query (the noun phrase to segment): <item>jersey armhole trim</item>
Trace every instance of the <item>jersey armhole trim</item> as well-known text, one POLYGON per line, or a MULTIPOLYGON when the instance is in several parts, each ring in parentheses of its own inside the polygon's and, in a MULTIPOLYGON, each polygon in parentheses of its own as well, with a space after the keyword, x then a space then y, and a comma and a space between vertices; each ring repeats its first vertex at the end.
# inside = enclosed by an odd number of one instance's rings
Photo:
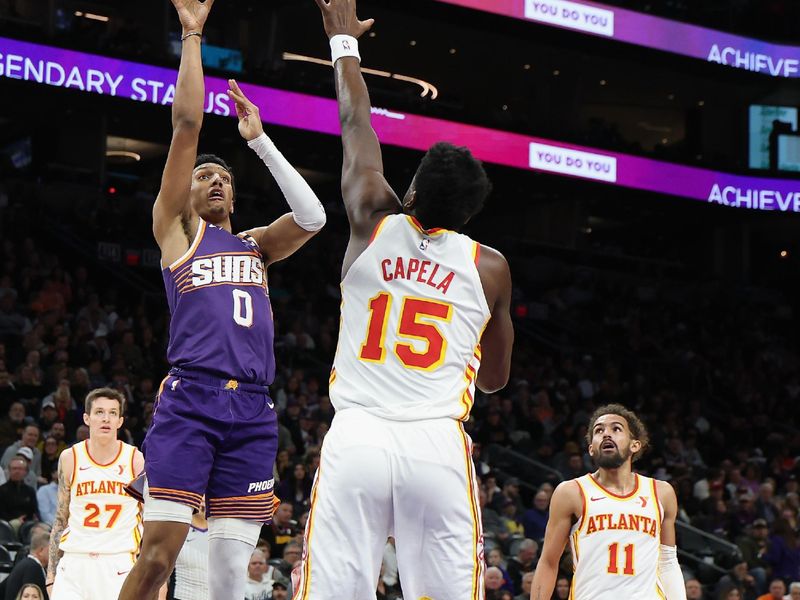
POLYGON ((192 243, 184 255, 183 255, 168 267, 171 272, 173 272, 187 261, 194 254, 203 238, 205 233, 206 225, 202 218, 198 218, 198 229, 192 243))
POLYGON ((654 477, 651 481, 652 481, 653 498, 655 503, 655 508, 658 516, 657 523, 658 521, 659 534, 663 523, 663 513, 662 508, 657 489, 657 481, 654 477))
POLYGON ((582 509, 581 516, 577 525, 576 533, 580 533, 581 532, 586 521, 587 514, 588 508, 585 494, 582 486, 576 478, 575 482, 577 486, 580 493, 582 505, 582 509))
POLYGON ((136 455, 136 449, 134 445, 131 449, 130 468, 132 480, 136 478, 135 468, 134 464, 136 455))
POLYGON ((480 258, 481 252, 481 244, 477 242, 473 241, 474 246, 473 253, 473 259, 476 267, 480 266, 479 265, 480 258))
POLYGON ((77 462, 77 457, 76 446, 79 444, 74 444, 71 448, 72 453, 73 457, 73 473, 71 477, 70 484, 70 489, 72 489, 76 479, 76 475, 78 468, 77 462))
POLYGON ((385 225, 387 220, 391 215, 387 214, 378 222, 374 228, 372 233, 367 244, 367 246, 371 245, 375 239, 376 239, 383 229, 385 225))

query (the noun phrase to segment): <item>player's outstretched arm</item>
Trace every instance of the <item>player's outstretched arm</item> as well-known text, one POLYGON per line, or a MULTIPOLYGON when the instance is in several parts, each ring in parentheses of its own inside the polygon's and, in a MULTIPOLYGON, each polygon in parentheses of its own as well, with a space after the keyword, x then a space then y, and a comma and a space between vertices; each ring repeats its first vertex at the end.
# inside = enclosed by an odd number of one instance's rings
POLYGON ((669 483, 662 481, 656 481, 658 496, 664 511, 661 529, 661 541, 659 561, 659 578, 667 600, 686 600, 686 593, 683 575, 677 558, 676 535, 675 524, 678 511, 677 497, 673 488, 669 483))
POLYGON ((57 505, 51 532, 49 547, 49 560, 47 572, 46 584, 49 593, 56 574, 56 569, 61 555, 59 547, 62 534, 68 523, 69 518, 70 488, 75 466, 73 449, 67 447, 61 454, 59 458, 58 479, 57 505))
POLYGON ((351 228, 351 236, 357 239, 368 239, 378 221, 387 214, 399 212, 401 208, 399 200, 385 179, 380 145, 376 134, 371 125, 371 108, 369 94, 360 67, 360 59, 352 54, 357 52, 353 38, 357 39, 372 27, 374 20, 359 21, 356 14, 356 0, 315 0, 322 13, 325 31, 331 41, 334 57, 335 80, 344 155, 342 174, 342 193, 351 228), (337 60, 338 54, 346 54, 337 60))
POLYGON ((480 339, 482 357, 476 383, 477 387, 485 393, 493 393, 504 387, 509 380, 514 332, 510 314, 510 310, 512 287, 510 270, 507 262, 501 253, 486 246, 482 246, 479 264, 479 272, 491 313, 491 317, 480 339))
POLYGON ((188 209, 191 180, 203 118, 203 108, 205 92, 201 56, 201 33, 214 0, 171 0, 179 15, 182 28, 182 51, 179 71, 172 111, 173 134, 162 178, 161 188, 153 208, 153 231, 166 265, 182 255, 188 247, 189 241, 184 233, 182 220, 188 209))
POLYGON ((559 563, 570 534, 574 516, 582 514, 583 510, 583 502, 581 493, 576 482, 572 481, 566 481, 558 485, 551 498, 549 519, 547 525, 541 556, 537 564, 531 588, 530 600, 549 600, 552 596, 558 574, 559 563))
POLYGON ((234 102, 238 119, 239 132, 268 168, 282 191, 292 211, 267 226, 250 230, 246 233, 253 237, 259 245, 268 264, 287 258, 321 230, 326 221, 325 211, 316 195, 305 180, 276 147, 264 131, 258 106, 249 100, 235 80, 230 79, 228 95, 234 102))

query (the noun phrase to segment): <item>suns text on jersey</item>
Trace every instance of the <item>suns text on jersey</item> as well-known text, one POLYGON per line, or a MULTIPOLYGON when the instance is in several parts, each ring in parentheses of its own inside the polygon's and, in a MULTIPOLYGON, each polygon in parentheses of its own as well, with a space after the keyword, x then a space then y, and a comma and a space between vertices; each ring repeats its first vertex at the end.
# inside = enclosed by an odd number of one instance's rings
POLYGON ((248 254, 246 255, 226 255, 210 257, 196 257, 192 263, 192 286, 197 287, 221 283, 264 284, 264 268, 261 258, 248 254))
POLYGON ((599 531, 610 530, 615 530, 638 531, 649 535, 653 537, 657 537, 657 521, 653 518, 641 515, 620 513, 616 514, 606 513, 589 516, 585 535, 587 536, 599 531))
POLYGON ((382 274, 384 281, 402 280, 415 281, 429 286, 444 294, 446 294, 455 276, 454 272, 444 269, 437 263, 427 260, 421 260, 414 258, 396 257, 398 258, 386 258, 381 261, 382 274))
POLYGON ((91 479, 90 481, 81 482, 76 485, 76 497, 91 494, 112 494, 128 496, 124 489, 125 484, 119 481, 105 480, 96 481, 91 479))

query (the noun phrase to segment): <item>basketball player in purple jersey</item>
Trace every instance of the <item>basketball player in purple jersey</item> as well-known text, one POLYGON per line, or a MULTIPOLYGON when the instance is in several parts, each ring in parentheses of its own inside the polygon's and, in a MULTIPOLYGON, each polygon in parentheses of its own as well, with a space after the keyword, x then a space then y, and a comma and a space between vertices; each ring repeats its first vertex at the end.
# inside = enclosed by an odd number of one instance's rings
POLYGON ((196 156, 205 94, 201 58, 202 29, 214 0, 172 0, 181 21, 183 48, 172 114, 173 136, 153 214, 153 231, 162 253, 162 267, 171 317, 168 357, 172 368, 159 391, 153 423, 144 442, 146 476, 143 544, 140 557, 118 597, 125 600, 154 600, 160 586, 167 580, 190 527, 192 515, 206 495, 209 530, 210 600, 244 598, 248 562, 263 523, 271 521, 273 510, 273 465, 277 448, 277 421, 267 389, 274 377, 273 326, 266 279, 266 266, 293 254, 325 224, 325 212, 311 189, 264 134, 258 111, 232 80, 229 96, 236 106, 240 134, 271 170, 292 210, 268 226, 232 235, 230 216, 234 208, 234 176, 226 163, 215 155, 196 156))

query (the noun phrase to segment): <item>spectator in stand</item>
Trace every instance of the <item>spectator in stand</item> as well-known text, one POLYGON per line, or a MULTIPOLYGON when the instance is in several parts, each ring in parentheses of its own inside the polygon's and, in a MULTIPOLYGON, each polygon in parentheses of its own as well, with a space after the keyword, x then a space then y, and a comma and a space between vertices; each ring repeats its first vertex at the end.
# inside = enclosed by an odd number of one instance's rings
POLYGON ((572 452, 566 457, 566 462, 560 471, 565 480, 574 479, 582 476, 586 474, 587 470, 584 463, 583 455, 578 452, 572 452))
POLYGON ((485 600, 499 600, 503 582, 502 572, 497 567, 488 567, 485 572, 484 579, 485 588, 486 592, 485 596, 485 600))
MULTIPOLYGON (((20 592, 24 589, 27 584, 32 584, 45 591, 46 573, 49 556, 49 534, 39 532, 31 536, 30 549, 28 555, 17 562, 5 581, 5 599, 9 600, 24 597, 20 592)), ((43 600, 47 600, 46 591, 43 600)))
POLYGON ((287 584, 282 581, 273 581, 272 600, 289 600, 287 584))
POLYGON ((764 581, 765 575, 762 569, 760 573, 755 573, 748 569, 748 564, 742 560, 734 566, 730 573, 722 577, 717 584, 716 591, 718 595, 732 588, 737 588, 741 594, 743 600, 755 600, 765 590, 766 585, 764 581))
POLYGON ((0 413, 5 414, 13 402, 17 400, 18 396, 18 393, 10 374, 7 370, 5 365, 5 361, 0 361, 0 413))
POLYGON ((484 446, 492 444, 497 444, 503 446, 509 446, 509 433, 506 426, 501 420, 502 414, 500 408, 491 408, 488 412, 485 421, 477 425, 473 438, 484 446))
POLYGON ((539 541, 543 539, 549 515, 549 510, 550 496, 546 491, 540 490, 535 495, 533 499, 533 507, 523 513, 521 520, 524 530, 525 537, 539 541))
POLYGON ((268 568, 266 556, 261 550, 255 549, 252 554, 248 566, 247 580, 245 591, 245 600, 268 600, 272 597, 273 584, 274 580, 270 575, 274 573, 274 567, 269 566, 270 573, 267 572, 268 568))
POLYGON ((500 516, 503 522, 505 529, 514 537, 520 537, 524 536, 524 530, 519 521, 519 517, 517 511, 517 504, 511 499, 501 494, 502 503, 500 516))
POLYGON ((734 526, 733 534, 737 534, 747 529, 755 521, 757 514, 755 504, 755 496, 747 487, 739 492, 738 501, 738 506, 733 520, 734 526))
POLYGON ((59 449, 59 443, 55 436, 49 436, 40 445, 42 446, 41 465, 41 472, 43 476, 45 476, 53 472, 53 470, 57 468, 60 455, 63 449, 59 449))
POLYGON ((283 480, 279 486, 277 494, 281 501, 287 501, 295 506, 307 508, 313 482, 308 473, 306 465, 302 462, 296 462, 289 477, 283 480))
POLYGON ((507 526, 505 520, 493 509, 487 505, 487 493, 483 485, 479 490, 479 501, 481 512, 481 520, 486 538, 491 540, 498 544, 503 545, 509 539, 511 532, 507 526))
POLYGON ((50 526, 52 526, 57 506, 58 478, 58 460, 52 466, 50 482, 40 487, 36 492, 37 503, 40 520, 50 526))
POLYGON ((765 559, 768 546, 769 531, 766 520, 759 518, 754 521, 748 532, 740 536, 735 542, 741 551, 743 560, 753 567, 767 568, 769 566, 765 559))
POLYGON ((737 587, 733 587, 731 588, 727 588, 719 592, 718 596, 719 600, 744 600, 741 590, 737 587))
POLYGON ((521 585, 521 591, 518 595, 514 597, 514 600, 529 600, 531 593, 531 585, 533 580, 534 572, 527 572, 522 576, 521 585))
POLYGON ((538 557, 539 545, 534 539, 524 539, 520 544, 516 555, 508 560, 507 567, 508 573, 511 578, 515 592, 521 591, 522 578, 525 573, 531 573, 535 570, 538 557))
POLYGON ((288 566, 290 572, 301 562, 303 548, 301 543, 293 541, 289 541, 283 549, 283 559, 288 566))
POLYGON ((687 600, 706 600, 707 598, 702 585, 699 580, 692 578, 687 580, 685 585, 686 589, 686 596, 687 600))
POLYGON ((500 587, 513 591, 514 589, 513 583, 510 576, 507 571, 507 564, 501 548, 495 547, 490 550, 487 555, 487 566, 499 568, 503 575, 503 585, 500 587))
POLYGON ((515 514, 519 516, 524 512, 524 507, 520 493, 520 480, 516 477, 508 477, 503 484, 502 493, 493 499, 493 508, 499 511, 507 504, 506 499, 511 500, 515 506, 515 514))
POLYGON ((21 438, 25 425, 26 414, 24 405, 18 401, 12 403, 8 409, 7 416, 0 421, 0 448, 4 449, 21 438))
POLYGON ((28 471, 28 465, 26 459, 19 457, 15 457, 9 463, 9 480, 4 484, 0 486, 0 518, 9 522, 15 530, 19 529, 23 522, 35 518, 38 512, 38 505, 34 489, 23 482, 28 471))
POLYGON ((24 459, 27 466, 27 470, 24 483, 36 491, 40 483, 45 483, 41 477, 37 477, 36 473, 32 470, 33 454, 31 449, 23 446, 17 450, 15 457, 24 459))
POLYGON ((32 424, 26 426, 23 430, 21 438, 9 446, 5 451, 0 461, 0 467, 7 468, 11 459, 15 457, 21 448, 28 448, 31 452, 31 470, 33 473, 30 480, 34 482, 34 488, 36 479, 41 473, 41 453, 37 446, 40 434, 40 428, 36 425, 32 424))
POLYGON ((794 580, 789 586, 789 592, 788 597, 783 597, 787 600, 800 600, 800 582, 794 580))
POLYGON ((759 596, 757 600, 783 600, 786 593, 786 586, 783 580, 779 579, 773 579, 769 585, 768 593, 759 596))
POLYGON ((786 518, 777 518, 773 526, 772 534, 769 538, 768 550, 764 558, 772 567, 773 576, 788 581, 795 581, 800 579, 800 547, 796 530, 786 518))
POLYGON ((759 489, 759 493, 755 505, 756 512, 758 517, 765 520, 767 524, 772 524, 778 516, 780 511, 779 506, 774 497, 775 491, 775 487, 772 481, 767 481, 762 483, 759 489))
POLYGON ((263 526, 261 532, 260 537, 268 542, 273 556, 283 556, 284 548, 294 537, 297 533, 297 522, 292 519, 293 513, 293 506, 291 502, 282 502, 276 510, 271 523, 263 526))

